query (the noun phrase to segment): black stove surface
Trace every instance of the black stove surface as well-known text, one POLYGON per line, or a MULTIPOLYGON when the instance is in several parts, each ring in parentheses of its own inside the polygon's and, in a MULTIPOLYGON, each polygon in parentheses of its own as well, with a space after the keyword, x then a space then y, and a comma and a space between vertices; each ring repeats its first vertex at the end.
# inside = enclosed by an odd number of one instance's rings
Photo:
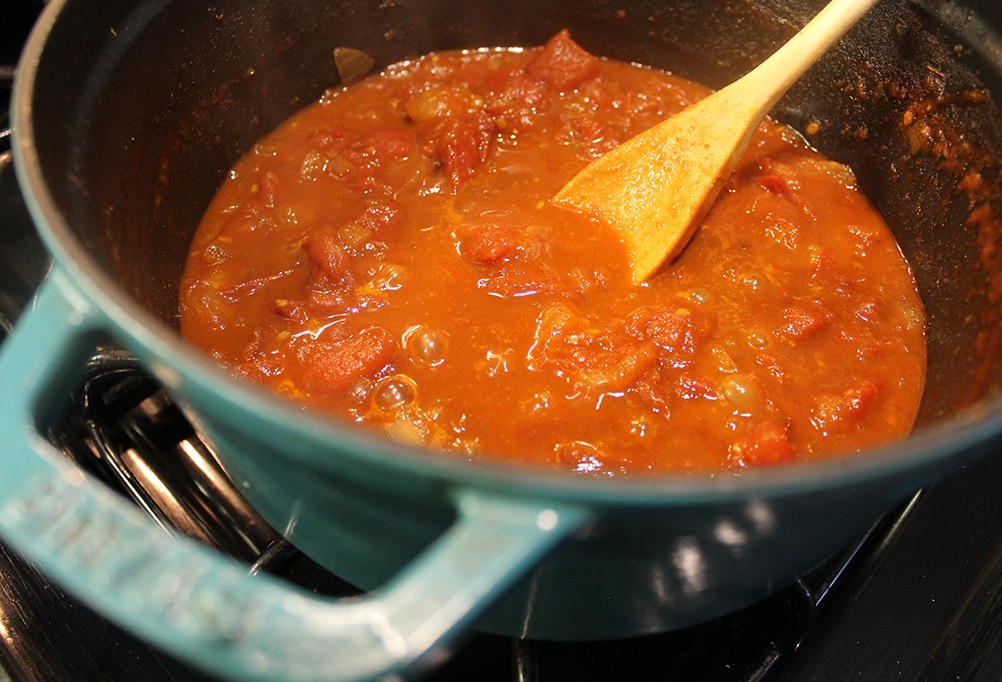
MULTIPOLYGON (((604 643, 529 642, 471 633, 432 680, 782 680, 1002 680, 1002 516, 997 491, 1002 488, 1002 458, 991 455, 916 496, 816 571, 771 599, 715 622, 673 633, 604 643)), ((143 445, 149 446, 149 430, 198 441, 156 385, 119 354, 105 352, 92 382, 81 392, 100 390, 100 401, 90 395, 55 436, 71 456, 158 516, 158 509, 175 506, 182 511, 158 519, 168 530, 179 525, 248 563, 248 570, 268 570, 324 594, 345 595, 352 589, 310 562, 265 526, 238 541, 212 521, 227 514, 199 512, 214 502, 180 489, 170 502, 143 499, 142 492, 121 485, 111 449, 137 449, 135 422, 147 420, 143 445)), ((0 679, 29 680, 95 679, 200 680, 208 678, 184 663, 149 646, 99 616, 47 580, 13 551, 0 543, 0 679)), ((48 261, 18 193, 4 139, 0 144, 0 341, 14 323, 48 268, 48 261)), ((0 27, 0 112, 5 112, 16 42, 22 39, 42 3, 15 1, 9 21, 0 27)), ((165 463, 175 461, 169 436, 162 445, 142 452, 164 467, 163 476, 179 478, 165 463)))

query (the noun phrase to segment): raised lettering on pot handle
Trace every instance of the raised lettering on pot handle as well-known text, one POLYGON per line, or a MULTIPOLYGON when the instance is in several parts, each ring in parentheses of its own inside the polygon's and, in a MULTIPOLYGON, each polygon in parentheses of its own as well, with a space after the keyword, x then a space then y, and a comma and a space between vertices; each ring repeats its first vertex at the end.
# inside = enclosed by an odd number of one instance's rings
POLYGON ((45 283, 34 309, 23 317, 0 353, 0 487, 0 536, 58 583, 103 614, 159 646, 216 675, 241 679, 364 679, 411 672, 430 662, 438 648, 471 624, 476 617, 557 542, 586 520, 578 509, 529 505, 471 491, 456 491, 457 520, 452 527, 387 584, 360 598, 338 599, 322 598, 270 576, 249 576, 247 567, 190 539, 169 537, 125 500, 69 463, 41 434, 37 425, 59 406, 58 397, 72 389, 104 323, 103 315, 77 296, 66 275, 57 269, 45 283))

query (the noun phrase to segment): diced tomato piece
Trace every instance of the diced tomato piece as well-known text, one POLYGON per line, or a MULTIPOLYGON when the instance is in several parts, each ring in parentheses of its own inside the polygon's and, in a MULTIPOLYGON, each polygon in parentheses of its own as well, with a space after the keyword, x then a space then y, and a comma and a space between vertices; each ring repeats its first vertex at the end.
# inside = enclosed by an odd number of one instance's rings
MULTIPOLYGON (((226 217, 223 228, 219 235, 224 235, 239 244, 249 241, 254 233, 270 229, 275 223, 275 213, 263 207, 251 205, 246 205, 235 210, 226 217)), ((203 257, 208 265, 212 267, 232 258, 234 254, 233 246, 225 246, 217 241, 204 251, 203 257)))
POLYGON ((801 305, 795 305, 783 309, 784 325, 777 331, 781 335, 792 340, 803 341, 809 339, 823 330, 828 324, 828 316, 825 311, 818 307, 809 307, 801 305))
POLYGON ((258 357, 249 357, 245 360, 234 365, 234 369, 238 375, 249 379, 253 381, 260 381, 266 378, 280 376, 284 369, 283 363, 281 359, 271 356, 260 356, 258 357))
POLYGON ((855 316, 860 319, 869 322, 873 322, 878 321, 886 308, 886 304, 882 299, 874 298, 860 305, 855 312, 855 316))
POLYGON ((578 354, 577 359, 585 364, 577 375, 577 384, 583 387, 615 392, 627 391, 655 366, 657 355, 653 348, 646 344, 623 345, 605 349, 600 342, 590 346, 587 352, 578 354))
POLYGON ((531 78, 523 70, 506 70, 493 75, 490 80, 488 86, 492 94, 486 104, 486 108, 494 117, 505 119, 510 126, 527 127, 539 122, 535 112, 546 105, 551 96, 544 84, 531 78))
POLYGON ((771 158, 764 158, 759 165, 761 173, 758 179, 761 185, 770 192, 786 199, 805 211, 808 216, 815 218, 814 212, 800 194, 800 181, 796 169, 789 165, 771 158))
POLYGON ((551 369, 564 375, 577 387, 584 390, 597 389, 603 391, 624 391, 635 385, 656 365, 657 355, 652 345, 638 342, 619 330, 608 328, 594 328, 588 319, 576 314, 568 305, 553 305, 542 313, 538 321, 533 347, 528 356, 533 369, 551 369))
POLYGON ((831 249, 827 247, 821 247, 816 249, 812 253, 812 278, 819 278, 823 277, 836 266, 836 259, 831 249))
POLYGON ((573 116, 563 116, 560 120, 563 135, 567 136, 570 140, 581 147, 584 152, 583 156, 595 158, 618 146, 623 141, 613 126, 586 112, 575 112, 573 116))
POLYGON ((488 158, 492 140, 497 131, 496 119, 485 110, 482 99, 463 85, 436 86, 420 92, 410 97, 405 105, 408 115, 419 124, 424 123, 428 139, 432 141, 429 148, 443 166, 455 190, 471 177, 488 158))
POLYGON ((769 157, 765 157, 759 161, 759 168, 760 174, 758 178, 760 184, 771 192, 791 199, 794 192, 800 185, 796 170, 788 164, 769 157))
POLYGON ((633 335, 643 340, 648 340, 671 354, 690 354, 695 353, 700 343, 707 337, 711 325, 707 319, 687 308, 664 309, 652 308, 644 308, 633 312, 627 322, 627 329, 633 335))
POLYGON ((637 380, 631 389, 631 393, 636 397, 654 413, 669 413, 673 395, 672 388, 663 381, 660 375, 656 370, 656 357, 652 367, 655 371, 647 372, 637 380))
POLYGON ((354 276, 351 269, 352 258, 340 242, 338 229, 330 224, 325 224, 311 230, 304 240, 303 245, 312 263, 317 266, 317 270, 308 287, 308 298, 303 302, 290 303, 280 307, 278 312, 284 316, 285 311, 296 312, 295 307, 305 305, 310 309, 307 313, 311 312, 326 315, 344 313, 354 308, 358 301, 354 276))
POLYGON ((526 71, 533 77, 560 90, 571 90, 594 76, 597 72, 600 60, 573 41, 568 30, 564 29, 551 38, 528 66, 526 71))
POLYGON ((346 180, 359 181, 355 177, 356 172, 367 165, 365 146, 356 134, 342 129, 333 129, 315 133, 309 137, 310 149, 316 152, 320 158, 313 163, 318 168, 322 168, 324 173, 346 180))
POLYGON ((312 262, 318 267, 323 278, 332 282, 342 282, 350 273, 351 258, 340 244, 337 229, 330 225, 323 225, 310 230, 303 241, 303 245, 312 262))
POLYGON ((740 467, 774 465, 790 462, 796 457, 789 440, 787 427, 770 421, 764 421, 753 424, 745 437, 731 446, 730 451, 730 458, 732 463, 740 467))
POLYGON ((455 190, 474 175, 478 168, 488 159, 492 142, 497 131, 496 121, 486 112, 480 111, 474 114, 448 120, 444 122, 437 134, 435 150, 455 190))
POLYGON ((373 148, 375 154, 378 158, 399 161, 407 159, 414 150, 416 136, 413 130, 401 129, 388 129, 371 132, 366 138, 367 145, 373 148))
POLYGON ((327 333, 304 347, 301 353, 302 366, 300 378, 305 389, 320 394, 339 394, 347 390, 361 378, 374 376, 391 362, 397 349, 397 344, 390 332, 381 327, 371 326, 353 334, 337 332, 327 333))
POLYGON ((460 117, 477 112, 482 109, 483 104, 480 98, 467 87, 461 84, 435 86, 416 93, 407 99, 405 109, 412 120, 419 122, 448 119, 460 117))
POLYGON ((274 311, 276 315, 286 319, 295 321, 302 323, 308 321, 308 313, 303 304, 303 300, 293 299, 280 299, 275 302, 274 311))
POLYGON ((223 298, 234 303, 240 300, 258 293, 266 286, 271 283, 280 280, 291 272, 291 270, 285 271, 244 280, 232 286, 219 289, 219 295, 223 298))
POLYGON ((770 192, 784 197, 788 199, 793 198, 793 190, 791 189, 789 179, 783 177, 775 174, 767 174, 759 177, 759 183, 770 192))
POLYGON ((686 372, 683 372, 678 378, 675 389, 676 395, 680 398, 686 400, 700 399, 715 400, 719 398, 719 392, 716 387, 710 380, 703 376, 686 372))
POLYGON ((384 198, 378 202, 370 203, 365 209, 357 221, 363 228, 371 232, 376 233, 391 226, 394 222, 398 215, 399 209, 396 203, 392 199, 384 198))
POLYGON ((515 254, 520 244, 521 238, 520 232, 514 228, 493 224, 477 225, 467 233, 462 240, 460 250, 464 256, 475 263, 488 264, 509 258, 515 254))
POLYGON ((879 386, 873 380, 865 379, 846 389, 842 394, 829 394, 820 396, 816 399, 812 413, 811 420, 817 429, 823 432, 850 428, 860 420, 878 395, 880 391, 879 386))
POLYGON ((573 311, 567 304, 554 304, 546 308, 538 317, 534 334, 534 340, 527 357, 530 369, 539 370, 555 360, 553 349, 567 338, 575 331, 583 331, 587 329, 587 321, 573 311))

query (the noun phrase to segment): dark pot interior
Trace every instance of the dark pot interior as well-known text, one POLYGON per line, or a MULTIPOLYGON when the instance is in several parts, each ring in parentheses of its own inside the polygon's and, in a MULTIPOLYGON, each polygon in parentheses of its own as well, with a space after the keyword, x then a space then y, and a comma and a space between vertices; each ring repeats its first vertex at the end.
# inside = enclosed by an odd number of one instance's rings
MULTIPOLYGON (((821 6, 821 2, 746 2, 739 0, 611 3, 604 0, 581 2, 412 2, 293 0, 279 4, 223 1, 206 8, 164 0, 139 4, 120 0, 91 5, 68 4, 41 63, 34 111, 41 163, 56 198, 90 255, 121 287, 171 326, 176 326, 176 289, 188 243, 203 210, 230 165, 260 136, 339 81, 331 51, 343 45, 370 52, 379 66, 432 50, 494 45, 534 45, 566 25, 578 41, 597 54, 652 64, 718 86, 749 70, 821 6)), ((775 116, 801 129, 818 127, 808 140, 827 155, 852 165, 868 195, 887 218, 915 269, 929 314, 929 375, 921 422, 929 422, 993 393, 999 384, 999 256, 995 251, 1000 149, 998 112, 992 98, 1002 85, 997 44, 957 6, 937 4, 939 17, 901 0, 884 0, 782 100, 775 116), (941 23, 944 18, 959 26, 962 35, 941 23)))

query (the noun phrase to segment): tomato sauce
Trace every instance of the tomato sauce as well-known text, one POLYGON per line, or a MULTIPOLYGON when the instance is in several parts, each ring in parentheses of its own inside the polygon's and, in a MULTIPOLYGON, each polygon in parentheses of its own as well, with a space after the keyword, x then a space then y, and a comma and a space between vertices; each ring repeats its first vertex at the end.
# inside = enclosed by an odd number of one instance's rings
POLYGON ((262 140, 235 166, 208 209, 193 241, 180 292, 182 333, 233 372, 314 409, 384 432, 394 439, 453 452, 461 458, 499 458, 595 476, 737 469, 847 454, 907 435, 917 413, 925 371, 924 311, 909 267, 887 226, 857 188, 850 169, 817 155, 794 131, 767 120, 682 257, 642 285, 632 286, 624 247, 609 228, 547 202, 562 185, 590 160, 707 94, 707 89, 674 75, 588 55, 564 31, 539 48, 443 52, 395 65, 383 73, 327 94, 262 140))

